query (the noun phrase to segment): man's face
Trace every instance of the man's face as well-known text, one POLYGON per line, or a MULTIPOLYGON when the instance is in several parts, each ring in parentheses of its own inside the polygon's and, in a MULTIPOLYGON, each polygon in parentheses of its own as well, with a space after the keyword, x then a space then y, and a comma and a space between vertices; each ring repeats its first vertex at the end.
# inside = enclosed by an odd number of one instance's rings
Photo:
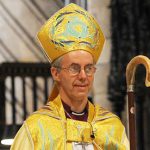
POLYGON ((87 72, 88 72, 91 66, 92 68, 94 64, 92 55, 88 52, 79 50, 80 51, 73 51, 68 53, 64 55, 62 60, 60 72, 57 73, 57 80, 59 84, 60 95, 64 98, 68 99, 73 100, 73 99, 80 100, 86 99, 89 91, 92 85, 94 77, 94 73, 91 75, 85 73, 87 72), (75 74, 74 71, 74 70, 78 70, 79 67, 79 73, 75 74), (86 72, 85 71, 84 69, 86 69, 86 72), (70 71, 69 69, 70 67, 70 71))

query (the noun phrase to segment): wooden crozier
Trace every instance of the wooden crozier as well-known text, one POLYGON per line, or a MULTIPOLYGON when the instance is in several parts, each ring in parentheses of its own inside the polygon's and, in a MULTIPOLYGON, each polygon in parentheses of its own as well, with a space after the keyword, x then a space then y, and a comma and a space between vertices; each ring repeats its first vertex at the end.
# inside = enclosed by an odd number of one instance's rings
POLYGON ((134 89, 135 79, 135 75, 136 69, 139 64, 143 64, 145 66, 146 70, 146 75, 145 84, 148 88, 150 85, 150 59, 148 57, 141 55, 135 57, 128 63, 127 67, 126 72, 127 91, 128 99, 128 107, 129 123, 129 132, 130 146, 130 150, 136 150, 136 127, 135 114, 136 116, 135 107, 135 100, 134 89))

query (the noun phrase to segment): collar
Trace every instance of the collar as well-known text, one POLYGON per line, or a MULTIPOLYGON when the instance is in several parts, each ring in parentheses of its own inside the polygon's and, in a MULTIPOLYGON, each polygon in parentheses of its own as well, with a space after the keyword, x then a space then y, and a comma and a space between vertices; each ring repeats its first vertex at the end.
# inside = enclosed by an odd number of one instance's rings
POLYGON ((88 102, 86 105, 85 110, 84 108, 83 112, 79 113, 74 112, 70 109, 72 108, 62 100, 62 105, 63 105, 66 117, 67 118, 68 118, 81 121, 87 121, 88 113, 88 102))
MULTIPOLYGON (((51 104, 55 105, 56 108, 59 116, 64 120, 66 120, 66 115, 65 114, 64 107, 61 100, 60 95, 58 95, 54 100, 49 103, 53 103, 51 104)), ((93 104, 89 101, 88 100, 87 107, 87 111, 88 109, 87 114, 88 118, 87 116, 87 122, 92 122, 93 118, 94 120, 95 113, 95 109, 93 104)))

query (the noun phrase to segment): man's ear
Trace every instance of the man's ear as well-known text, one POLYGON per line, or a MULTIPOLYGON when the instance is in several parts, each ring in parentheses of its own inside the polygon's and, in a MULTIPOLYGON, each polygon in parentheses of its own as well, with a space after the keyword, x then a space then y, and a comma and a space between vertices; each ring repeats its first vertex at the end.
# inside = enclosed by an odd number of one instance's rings
POLYGON ((57 68, 53 67, 51 67, 51 70, 50 68, 52 76, 55 82, 56 81, 60 81, 59 74, 59 70, 58 72, 57 68))

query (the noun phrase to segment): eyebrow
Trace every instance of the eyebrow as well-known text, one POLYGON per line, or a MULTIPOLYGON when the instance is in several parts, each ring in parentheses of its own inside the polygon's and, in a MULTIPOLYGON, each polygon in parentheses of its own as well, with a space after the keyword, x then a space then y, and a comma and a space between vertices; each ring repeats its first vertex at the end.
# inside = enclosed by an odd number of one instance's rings
MULTIPOLYGON (((81 64, 76 63, 72 63, 69 65, 79 65, 81 64)), ((85 66, 90 65, 94 65, 94 63, 88 63, 90 64, 86 64, 85 66)))

